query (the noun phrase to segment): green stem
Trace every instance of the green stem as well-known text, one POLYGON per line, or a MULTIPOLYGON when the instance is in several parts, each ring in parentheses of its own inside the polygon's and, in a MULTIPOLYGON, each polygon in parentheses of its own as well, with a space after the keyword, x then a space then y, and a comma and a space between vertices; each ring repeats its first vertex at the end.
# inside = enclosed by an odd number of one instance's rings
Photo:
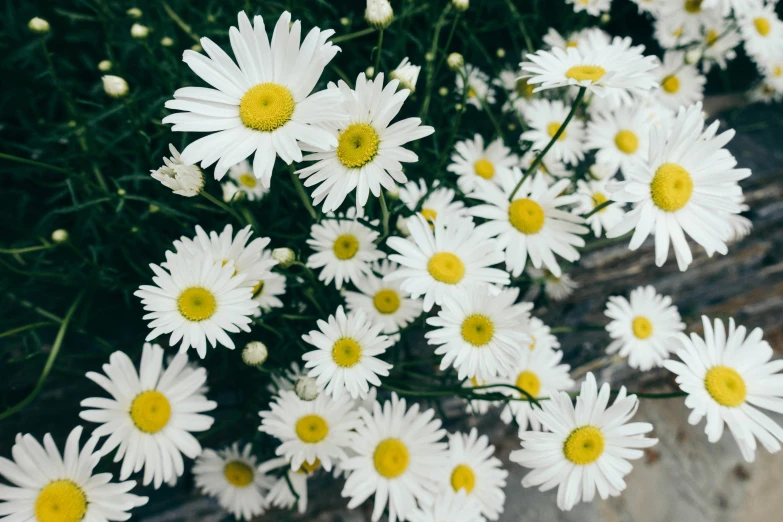
POLYGON ((381 189, 379 198, 380 202, 381 211, 382 227, 382 234, 376 241, 376 243, 380 243, 388 236, 389 232, 389 213, 387 205, 385 198, 383 189, 381 189))
POLYGON ((169 17, 190 37, 197 43, 200 44, 200 38, 196 34, 192 32, 191 27, 183 21, 171 7, 165 1, 162 4, 169 17))
POLYGON ((369 27, 364 29, 351 33, 333 38, 329 41, 334 44, 335 44, 357 38, 366 35, 373 33, 376 29, 372 27, 369 27))
POLYGON ((498 122, 490 110, 490 108, 485 99, 478 96, 476 96, 485 112, 491 121, 495 129, 496 133, 495 137, 499 137, 503 135, 502 130, 498 122))
POLYGON ((527 49, 530 54, 536 53, 526 27, 518 10, 514 5, 512 0, 506 0, 506 3, 512 15, 518 23, 520 31, 524 37, 527 49))
POLYGON ((427 63, 426 80, 426 90, 425 97, 420 110, 419 117, 423 122, 426 118, 431 98, 433 86, 434 70, 435 59, 438 48, 439 35, 445 19, 451 8, 451 3, 448 3, 442 12, 434 28, 433 38, 429 52, 433 59, 427 63))
POLYGON ((51 321, 42 321, 40 322, 33 323, 19 327, 0 333, 0 338, 11 336, 25 331, 38 328, 44 326, 58 324, 51 321))
POLYGON ((20 248, 16 249, 0 249, 0 254, 12 254, 14 255, 19 254, 36 251, 45 250, 53 248, 57 246, 57 244, 49 244, 47 245, 41 245, 37 246, 20 248))
POLYGON ((37 167, 67 174, 71 172, 67 169, 50 165, 36 161, 18 157, 8 154, 0 153, 0 159, 4 159, 20 163, 37 167))
POLYGON ((383 43, 384 29, 380 29, 378 41, 376 49, 377 54, 374 65, 373 73, 373 77, 377 77, 379 73, 380 62, 381 58, 382 47, 383 43))
POLYGON ((221 209, 228 213, 232 216, 241 224, 247 224, 239 214, 235 210, 224 203, 210 194, 206 190, 202 190, 199 194, 201 195, 221 209))
POLYGON ((614 203, 614 201, 612 200, 608 200, 596 206, 589 212, 583 216, 584 220, 589 218, 595 214, 601 211, 610 205, 614 203))
POLYGON ((290 175, 295 188, 300 198, 308 212, 313 220, 317 220, 317 213, 311 203, 310 198, 307 194, 299 178, 296 174, 292 166, 290 169, 290 175))

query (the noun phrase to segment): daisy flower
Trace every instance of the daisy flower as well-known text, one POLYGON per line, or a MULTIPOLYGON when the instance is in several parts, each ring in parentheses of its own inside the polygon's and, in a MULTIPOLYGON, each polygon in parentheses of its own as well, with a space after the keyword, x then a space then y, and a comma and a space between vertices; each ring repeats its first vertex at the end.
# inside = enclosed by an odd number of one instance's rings
POLYGON ((579 12, 584 11, 588 14, 594 16, 600 16, 603 12, 609 12, 611 0, 565 0, 569 3, 572 4, 574 11, 578 13, 579 12))
POLYGON ((580 501, 591 502, 597 491, 602 499, 619 495, 625 487, 624 477, 633 469, 628 460, 641 458, 644 454, 642 450, 657 444, 657 439, 644 437, 654 428, 651 424, 642 422, 628 423, 639 407, 636 395, 627 395, 625 387, 621 388, 613 404, 609 407, 610 387, 607 382, 598 390, 593 373, 588 373, 574 406, 567 392, 552 394, 551 400, 541 402, 542 409, 532 409, 532 414, 547 431, 525 431, 519 433, 522 449, 511 452, 509 459, 532 470, 522 480, 523 488, 538 486, 541 491, 547 491, 557 486, 557 507, 568 512, 580 501))
POLYGON ((543 285, 544 292, 547 297, 555 301, 561 301, 565 300, 572 295, 575 290, 580 287, 580 284, 573 280, 570 275, 566 273, 562 273, 558 276, 553 275, 549 270, 541 269, 537 269, 529 265, 526 269, 527 274, 537 282, 543 285))
POLYGON ((751 8, 756 7, 763 1, 761 0, 704 0, 702 3, 702 7, 707 8, 717 8, 723 16, 728 16, 733 8, 736 14, 741 14, 751 8))
POLYGON ((395 79, 399 81, 402 87, 411 91, 411 93, 415 92, 415 88, 421 68, 420 66, 414 66, 406 56, 399 65, 390 74, 390 78, 394 80, 395 79))
POLYGON ((643 109, 637 104, 610 111, 594 114, 592 119, 587 128, 587 138, 585 142, 585 149, 596 149, 596 162, 606 165, 614 175, 620 168, 624 173, 634 161, 639 160, 646 161, 649 144, 649 134, 652 124, 648 110, 643 109))
POLYGON ((570 48, 580 49, 583 44, 588 41, 592 41, 592 45, 609 45, 611 41, 611 37, 604 31, 596 27, 588 27, 572 33, 566 38, 551 26, 548 31, 543 37, 544 42, 549 49, 557 48, 563 50, 570 48))
POLYGON ((347 458, 345 450, 350 445, 349 434, 360 424, 352 402, 345 396, 340 399, 334 399, 325 394, 320 394, 312 401, 301 400, 293 391, 281 391, 269 405, 270 410, 260 411, 261 423, 258 429, 281 440, 281 444, 275 449, 275 454, 290 460, 291 470, 296 471, 305 464, 313 465, 318 461, 328 472, 332 467, 332 463, 347 458))
POLYGON ((395 334, 406 327, 422 314, 422 305, 419 300, 411 299, 401 290, 399 281, 384 281, 384 276, 396 272, 400 266, 388 260, 372 263, 372 274, 359 276, 354 283, 359 292, 348 291, 345 295, 348 310, 355 313, 362 312, 366 314, 371 323, 383 325, 382 332, 389 335, 395 334))
POLYGON ((498 138, 492 142, 485 148, 483 138, 477 133, 473 140, 469 139, 455 143, 455 152, 451 157, 452 163, 448 165, 447 170, 459 176, 457 184, 464 194, 469 194, 479 185, 481 180, 487 180, 496 183, 510 174, 511 168, 517 164, 518 159, 503 142, 502 138, 498 138))
POLYGON ((256 201, 260 200, 269 192, 269 188, 262 185, 254 175, 251 165, 247 160, 244 160, 229 168, 228 174, 234 186, 238 187, 238 192, 242 194, 249 201, 256 201))
POLYGON ((258 304, 252 300, 252 288, 245 285, 246 274, 236 274, 233 261, 225 263, 220 259, 215 259, 209 254, 203 253, 197 256, 180 254, 167 256, 166 270, 155 264, 149 264, 156 276, 152 278, 156 286, 142 285, 134 294, 142 299, 142 303, 148 312, 142 319, 151 320, 149 326, 152 330, 145 340, 150 341, 163 334, 170 334, 169 345, 174 346, 180 342, 180 352, 185 352, 192 346, 203 360, 206 355, 208 341, 214 348, 218 343, 232 350, 236 346, 226 332, 250 331, 251 316, 256 312, 258 304))
POLYGON ((663 366, 677 375, 676 381, 688 395, 684 403, 692 410, 687 422, 694 425, 706 417, 705 432, 710 442, 715 443, 722 437, 725 423, 735 439, 745 460, 751 463, 754 459, 758 440, 771 453, 780 451, 783 438, 783 429, 759 409, 765 409, 779 413, 783 411, 783 396, 780 385, 781 360, 770 361, 773 351, 769 344, 762 339, 763 331, 756 327, 746 338, 747 331, 744 326, 736 327, 733 319, 729 319, 728 333, 721 320, 716 319, 713 326, 707 317, 703 315, 704 338, 692 333, 689 338, 683 333, 676 338, 676 354, 682 362, 672 360, 664 361, 663 366))
POLYGON ((479 232, 488 237, 497 237, 499 248, 505 252, 506 269, 515 277, 523 273, 528 257, 535 268, 545 267, 558 277, 561 271, 554 254, 572 262, 579 259, 579 252, 573 247, 586 245, 579 235, 587 233, 588 229, 583 226, 584 220, 580 217, 558 208, 573 202, 572 196, 560 196, 570 183, 570 179, 562 179, 548 187, 541 175, 536 175, 525 180, 510 202, 509 197, 522 175, 519 169, 514 169, 514 176, 503 183, 502 188, 487 184, 482 191, 476 193, 475 197, 487 203, 469 208, 471 213, 488 221, 477 228, 479 232))
POLYGON ((367 274, 371 272, 370 263, 383 258, 385 254, 376 248, 374 241, 378 238, 379 233, 360 223, 353 208, 346 215, 328 216, 319 223, 314 224, 311 229, 311 238, 306 241, 315 252, 308 257, 306 264, 309 268, 320 269, 319 279, 329 286, 333 280, 338 289, 342 288, 343 284, 347 282, 354 282, 360 274, 367 274))
MULTIPOLYGON (((263 274, 259 274, 259 278, 254 287, 252 297, 259 307, 256 311, 256 315, 261 315, 262 312, 267 312, 274 308, 279 308, 283 306, 283 303, 279 297, 285 294, 286 290, 286 278, 282 275, 267 269, 263 274)), ((264 249, 261 253, 261 259, 258 264, 278 263, 273 259, 271 251, 264 249)))
POLYGON ((699 40, 704 27, 715 24, 721 20, 722 16, 719 10, 707 6, 700 0, 658 0, 659 6, 657 15, 659 19, 667 20, 670 26, 678 28, 680 33, 679 37, 687 42, 690 41, 699 40))
POLYGON ((433 230, 420 214, 409 220, 410 238, 390 237, 386 244, 398 254, 389 254, 389 260, 398 263, 402 268, 385 276, 384 281, 401 281, 400 288, 416 299, 424 295, 423 310, 428 313, 435 304, 441 304, 443 298, 455 290, 477 283, 508 285, 510 281, 509 274, 492 266, 503 261, 502 251, 498 247, 496 241, 479 234, 472 221, 467 218, 454 219, 446 224, 437 219, 433 230))
POLYGON ((556 336, 551 333, 551 328, 540 319, 534 316, 529 316, 526 321, 521 324, 520 329, 527 334, 533 340, 529 347, 531 351, 537 350, 560 349, 560 344, 556 336))
POLYGON ((392 399, 382 404, 375 402, 372 412, 365 409, 358 411, 363 423, 351 435, 351 448, 356 454, 341 463, 342 468, 350 472, 343 489, 342 496, 350 499, 347 509, 354 509, 374 494, 375 500, 371 520, 377 522, 388 505, 389 522, 406 520, 417 507, 417 502, 421 505, 429 505, 433 503, 437 485, 432 478, 447 465, 446 444, 441 441, 447 433, 441 427, 441 421, 433 418, 435 413, 432 408, 420 413, 418 403, 407 409, 405 400, 392 393, 392 399))
POLYGON ((477 502, 480 509, 480 514, 490 520, 497 520, 503 511, 505 499, 503 489, 506 485, 507 471, 503 469, 501 461, 494 456, 495 447, 490 444, 486 435, 479 436, 477 429, 472 428, 469 434, 457 433, 449 435, 448 452, 449 467, 444 475, 445 483, 443 489, 458 494, 463 491, 468 498, 477 502))
POLYGON ((639 13, 649 13, 653 15, 653 16, 657 16, 661 6, 660 0, 632 0, 637 6, 639 13))
POLYGON ((783 24, 776 14, 774 1, 761 4, 757 4, 748 8, 737 17, 740 32, 744 41, 746 53, 757 63, 763 63, 780 56, 783 51, 783 24))
POLYGON ((427 187, 427 183, 423 179, 418 182, 410 181, 400 188, 399 199, 410 210, 421 214, 433 227, 436 218, 447 222, 455 217, 461 217, 465 215, 463 202, 454 201, 456 194, 452 188, 440 187, 438 181, 434 181, 432 191, 427 187))
POLYGON ((308 372, 295 361, 291 363, 290 367, 283 370, 281 374, 277 374, 271 373, 270 376, 272 382, 267 385, 266 389, 273 394, 283 391, 293 391, 296 383, 300 377, 305 376, 308 372))
POLYGON ((472 105, 479 110, 483 110, 481 100, 488 104, 494 104, 496 100, 495 97, 495 90, 490 84, 488 75, 476 67, 470 64, 465 64, 460 73, 456 74, 456 85, 459 98, 462 99, 465 88, 465 79, 467 82, 467 93, 464 95, 468 104, 472 105))
POLYGON ((634 203, 634 207, 620 223, 607 232, 606 238, 620 237, 635 228, 629 249, 637 250, 652 231, 655 236, 655 259, 657 266, 663 266, 672 242, 680 271, 685 271, 693 260, 684 232, 704 248, 709 256, 716 252, 727 254, 726 240, 730 234, 727 216, 741 212, 739 202, 742 192, 737 182, 749 176, 751 170, 734 168, 737 160, 724 147, 736 133, 732 129, 717 135, 718 120, 705 129, 701 103, 687 108, 681 108, 670 128, 653 128, 651 132, 649 162, 637 164, 626 173, 626 181, 608 185, 610 198, 615 201, 634 203))
POLYGON ((365 73, 360 73, 353 91, 340 79, 337 89, 341 95, 349 117, 335 125, 326 127, 337 142, 337 146, 306 148, 312 153, 305 156, 304 161, 316 161, 311 165, 297 171, 307 188, 318 184, 312 195, 316 206, 323 202, 323 211, 328 212, 337 209, 351 192, 356 191, 356 205, 360 209, 366 205, 370 192, 377 198, 381 193, 381 185, 389 191, 396 188, 395 182, 404 183, 408 180, 403 172, 402 162, 418 162, 417 155, 401 146, 412 141, 428 136, 435 131, 432 126, 422 126, 420 118, 407 118, 390 125, 391 120, 396 117, 410 93, 407 89, 397 90, 400 81, 393 80, 384 86, 384 77, 382 73, 373 80, 367 80, 365 73))
POLYGON ((194 460, 201 452, 201 446, 192 433, 208 431, 215 419, 202 413, 216 409, 217 403, 206 399, 198 390, 206 381, 206 371, 202 368, 194 370, 187 367, 187 355, 178 353, 164 369, 163 362, 163 349, 157 345, 145 344, 138 373, 129 357, 121 351, 114 352, 103 368, 105 375, 90 371, 85 375, 110 394, 113 398, 95 397, 85 399, 79 404, 84 408, 79 415, 83 420, 101 424, 92 432, 95 437, 108 436, 100 450, 101 455, 107 455, 118 447, 113 462, 122 461, 120 477, 123 481, 133 473, 144 470, 143 485, 152 483, 157 490, 164 481, 172 483, 184 473, 183 455, 194 460))
POLYGON ((203 174, 199 168, 194 165, 184 164, 177 149, 170 143, 169 148, 172 155, 170 158, 163 157, 164 166, 156 170, 151 170, 151 176, 165 186, 171 189, 175 194, 187 197, 192 197, 198 195, 204 187, 204 179, 203 174))
POLYGON ((86 520, 92 522, 124 521, 130 518, 132 509, 146 504, 149 498, 128 493, 136 485, 136 481, 111 482, 112 473, 92 474, 100 461, 100 453, 94 451, 98 438, 92 436, 80 450, 79 445, 82 430, 80 426, 73 429, 67 437, 64 454, 60 453, 51 435, 47 433, 43 439, 43 446, 30 434, 18 434, 11 450, 13 461, 0 456, 0 473, 11 485, 0 485, 0 520, 11 522, 66 522, 86 520))
POLYGON ((431 506, 423 506, 410 513, 407 518, 408 522, 484 522, 478 502, 468 497, 463 490, 458 493, 446 491, 437 495, 431 506))
POLYGON ((366 397, 370 386, 380 386, 379 376, 388 376, 392 365, 379 359, 393 343, 386 335, 381 334, 384 324, 370 322, 363 311, 346 315, 341 305, 334 315, 330 315, 326 321, 318 320, 318 330, 314 330, 301 337, 305 342, 317 348, 302 355, 306 368, 311 368, 308 375, 315 378, 317 385, 329 395, 337 399, 347 392, 353 399, 366 397))
POLYGON ((672 299, 668 296, 659 295, 651 285, 633 290, 630 295, 630 301, 620 296, 610 296, 604 314, 612 320, 605 328, 613 340, 606 350, 609 355, 619 352, 619 356, 628 358, 630 367, 646 371, 654 367, 660 367, 662 362, 670 356, 672 339, 686 328, 676 307, 672 303, 672 299))
POLYGON ((693 44, 699 40, 701 34, 694 34, 685 36, 681 19, 676 18, 658 17, 653 22, 654 35, 660 46, 665 50, 677 48, 682 48, 693 44))
MULTIPOLYGON (((584 215, 593 211, 596 207, 610 200, 607 196, 606 185, 608 180, 595 180, 586 182, 581 180, 577 180, 577 186, 576 199, 577 205, 574 210, 575 214, 584 215)), ((625 215, 621 205, 614 204, 610 204, 587 218, 586 223, 591 227, 596 238, 600 237, 602 230, 608 230, 621 222, 625 215)))
POLYGON ((736 56, 736 49, 741 42, 741 37, 739 32, 735 26, 725 19, 721 19, 719 23, 713 26, 706 26, 703 35, 704 48, 703 48, 701 64, 703 72, 706 73, 710 71, 713 65, 717 65, 721 69, 726 69, 728 61, 733 60, 736 56))
MULTIPOLYGON (((532 150, 540 151, 544 149, 555 135, 565 120, 571 108, 564 105, 561 100, 532 100, 524 117, 530 129, 526 131, 520 137, 521 141, 532 142, 532 150)), ((576 164, 584 158, 584 147, 583 142, 585 131, 584 122, 573 117, 567 127, 561 134, 548 153, 557 160, 561 160, 568 164, 576 164)))
POLYGON ((307 479, 321 467, 318 460, 312 465, 305 463, 296 471, 292 470, 289 461, 284 458, 276 458, 263 463, 258 467, 258 472, 264 474, 270 471, 285 468, 283 475, 272 484, 266 497, 267 504, 287 511, 295 506, 301 515, 307 511, 308 497, 307 479))
POLYGON ((286 11, 279 17, 270 44, 262 17, 256 15, 252 26, 245 12, 238 13, 238 29, 232 26, 229 31, 231 46, 239 66, 216 44, 208 38, 201 38, 201 44, 209 58, 189 49, 184 52, 183 61, 200 77, 214 88, 187 87, 176 90, 173 100, 166 101, 166 108, 184 111, 164 117, 163 123, 173 123, 172 131, 212 133, 186 146, 182 153, 182 160, 187 164, 201 163, 203 169, 217 162, 214 177, 220 181, 230 167, 254 154, 253 171, 264 187, 269 188, 274 165, 277 155, 287 164, 303 161, 300 143, 324 149, 337 146, 334 136, 317 124, 343 119, 345 115, 338 92, 329 89, 311 94, 325 67, 340 49, 326 41, 335 31, 312 28, 300 46, 301 24, 298 20, 291 23, 291 14, 286 11))
POLYGON ((659 102, 671 109, 676 110, 682 107, 687 107, 703 99, 703 92, 706 78, 698 72, 695 66, 684 64, 684 53, 680 51, 667 51, 664 55, 662 66, 657 71, 661 87, 656 92, 656 97, 659 102))
POLYGON ((257 470, 256 457, 251 454, 251 445, 247 444, 240 450, 238 442, 229 447, 216 451, 207 448, 197 459, 192 469, 196 486, 206 495, 215 497, 223 508, 234 515, 237 520, 243 519, 248 520, 263 513, 266 505, 264 494, 275 481, 257 470))

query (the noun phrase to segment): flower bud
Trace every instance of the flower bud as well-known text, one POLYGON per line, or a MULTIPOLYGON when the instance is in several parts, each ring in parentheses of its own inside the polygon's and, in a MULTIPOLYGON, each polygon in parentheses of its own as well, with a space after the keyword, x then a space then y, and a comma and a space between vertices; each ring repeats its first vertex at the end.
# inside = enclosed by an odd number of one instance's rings
POLYGON ((695 48, 686 52, 684 56, 684 60, 686 64, 693 65, 698 63, 702 56, 702 52, 700 48, 695 48))
POLYGON ((171 189, 175 194, 187 197, 192 197, 197 195, 204 187, 204 178, 201 169, 195 165, 187 165, 182 162, 180 155, 175 147, 170 144, 169 147, 172 157, 169 158, 163 157, 164 165, 158 169, 151 171, 152 177, 160 182, 165 186, 171 189))
POLYGON ((389 26, 392 21, 394 16, 392 7, 388 0, 367 0, 367 6, 365 12, 365 19, 369 25, 378 29, 383 29, 389 26))
POLYGON ((126 81, 120 77, 111 75, 107 75, 102 77, 104 91, 110 96, 114 98, 119 98, 123 97, 128 93, 129 87, 126 81))
POLYGON ((439 88, 438 92, 440 96, 447 96, 449 92, 448 88, 444 86, 439 88))
POLYGON ((499 58, 504 58, 506 54, 506 52, 504 48, 498 48, 496 51, 496 56, 499 58))
POLYGON ((69 238, 68 232, 64 229, 58 229, 53 231, 51 237, 52 241, 56 243, 62 243, 66 242, 69 238))
POLYGON ((600 20, 602 24, 604 24, 608 23, 611 19, 610 15, 607 13, 605 13, 601 15, 600 20))
POLYGON ((266 360, 268 356, 268 351, 266 346, 260 341, 254 341, 248 343, 243 349, 241 355, 244 363, 249 366, 256 367, 262 365, 266 360))
POLYGON ((461 69, 464 64, 464 60, 463 56, 459 53, 454 52, 448 55, 447 59, 447 63, 449 67, 452 71, 457 71, 461 69))
POLYGON ((34 33, 39 34, 44 34, 48 33, 50 29, 50 25, 47 21, 43 19, 38 17, 33 17, 28 23, 28 29, 34 33))
POLYGON ((111 70, 112 66, 112 62, 108 60, 102 60, 97 66, 99 70, 103 72, 107 72, 111 70))
POLYGON ((340 17, 340 24, 344 26, 347 26, 351 24, 350 19, 346 17, 342 17, 341 19, 340 17))
POLYGON ((126 13, 129 17, 133 19, 137 19, 141 18, 143 14, 141 10, 136 7, 134 7, 127 10, 126 13))
POLYGON ((317 399, 319 392, 315 378, 306 375, 298 378, 295 384, 295 393, 302 401, 311 401, 317 399))
POLYGON ((289 248, 283 247, 273 249, 272 254, 272 258, 277 261, 279 265, 283 268, 287 268, 291 266, 294 262, 296 260, 296 256, 293 250, 289 248))
POLYGON ((149 28, 140 24, 136 23, 132 27, 130 32, 132 37, 136 39, 143 39, 147 37, 149 33, 149 28))
POLYGON ((452 4, 454 8, 458 11, 463 12, 467 10, 469 6, 469 0, 452 0, 452 4))
POLYGON ((371 78, 374 76, 375 72, 375 70, 373 66, 369 66, 365 71, 365 75, 369 78, 371 78))
POLYGON ((174 44, 174 40, 167 36, 162 38, 160 42, 161 46, 166 47, 170 47, 174 44))
POLYGON ((428 51, 428 52, 425 53, 424 58, 426 62, 431 62, 433 61, 435 57, 434 53, 428 51))
POLYGON ((399 66, 390 73, 390 79, 397 79, 402 87, 411 91, 411 93, 415 92, 415 88, 421 68, 420 66, 416 66, 410 63, 407 57, 402 60, 399 66))

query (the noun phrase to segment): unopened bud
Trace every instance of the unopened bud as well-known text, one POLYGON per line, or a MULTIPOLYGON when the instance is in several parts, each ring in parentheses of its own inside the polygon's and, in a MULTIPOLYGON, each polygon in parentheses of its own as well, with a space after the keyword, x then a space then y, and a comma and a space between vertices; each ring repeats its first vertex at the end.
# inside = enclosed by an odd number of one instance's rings
POLYGON ((174 44, 174 40, 167 36, 161 39, 160 44, 164 47, 170 47, 174 44))
POLYGON ((298 378, 295 384, 295 393, 302 401, 311 401, 317 399, 319 392, 315 378, 306 375, 298 378))
POLYGON ((107 72, 111 70, 112 66, 112 62, 108 60, 102 60, 98 65, 98 69, 103 72, 107 72))
POLYGON ((375 74, 375 70, 373 66, 368 66, 365 72, 365 75, 369 78, 373 78, 374 74, 375 74))
POLYGON ((120 98, 125 96, 128 92, 129 88, 127 82, 122 78, 117 76, 107 75, 102 77, 104 91, 110 96, 114 98, 120 98))
POLYGON ((686 52, 684 58, 685 63, 690 64, 688 65, 693 65, 698 63, 702 56, 702 52, 700 48, 695 48, 686 52))
POLYGON ((457 11, 463 12, 467 10, 469 6, 469 0, 452 0, 452 4, 457 11))
POLYGON ((141 18, 143 14, 141 10, 140 9, 136 7, 132 7, 126 11, 126 13, 129 17, 133 19, 137 19, 141 18))
POLYGON ((296 256, 293 250, 289 248, 284 247, 280 248, 275 248, 272 252, 272 258, 277 261, 279 265, 283 268, 287 268, 291 266, 294 262, 296 260, 296 256))
POLYGON ((268 356, 268 351, 265 345, 259 341, 249 342, 243 349, 241 355, 244 363, 249 366, 256 367, 262 365, 266 360, 268 356))
POLYGON ((131 28, 130 32, 132 37, 136 39, 143 39, 147 37, 149 33, 149 28, 143 25, 136 23, 131 28))
POLYGON ((51 237, 52 241, 56 243, 61 243, 66 242, 69 238, 68 232, 64 229, 58 229, 53 231, 51 237))
POLYGON ((496 51, 496 56, 499 58, 501 58, 505 57, 506 53, 505 49, 502 48, 498 48, 496 51))
POLYGON ((447 59, 447 63, 450 69, 454 71, 458 71, 462 68, 464 64, 464 60, 463 56, 459 53, 454 52, 448 55, 447 59))
POLYGON ((34 33, 39 34, 45 34, 49 32, 50 26, 48 22, 44 19, 37 17, 33 17, 28 23, 28 29, 34 33))

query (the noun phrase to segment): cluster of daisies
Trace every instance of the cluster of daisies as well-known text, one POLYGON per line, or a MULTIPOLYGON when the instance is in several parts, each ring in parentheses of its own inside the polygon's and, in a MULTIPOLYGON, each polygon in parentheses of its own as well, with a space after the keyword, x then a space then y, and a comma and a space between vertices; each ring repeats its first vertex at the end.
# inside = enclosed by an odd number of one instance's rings
MULTIPOLYGON (((535 315, 533 296, 520 292, 523 283, 556 301, 568 298, 577 285, 566 273, 590 237, 627 238, 635 251, 653 234, 655 264, 664 265, 672 249, 680 271, 693 263, 692 242, 711 256, 751 231, 739 181, 750 175, 725 147, 735 132, 706 124, 701 104, 704 79, 697 67, 726 66, 740 41, 762 69, 775 66, 783 30, 770 5, 757 1, 638 1, 656 20, 656 34, 668 50, 661 61, 627 38, 613 38, 595 28, 564 36, 552 30, 544 37, 545 47, 492 80, 477 67, 450 58, 458 97, 479 111, 491 111, 503 94, 502 108, 520 125, 519 144, 477 134, 456 143, 443 170, 409 181, 402 164, 416 164, 415 142, 436 132, 417 118, 397 118, 417 82, 419 68, 406 59, 388 76, 359 74, 353 86, 342 80, 316 92, 322 73, 340 49, 328 41, 334 31, 312 28, 303 38, 301 23, 284 12, 268 36, 263 18, 241 14, 229 33, 234 59, 207 37, 200 40, 205 54, 185 50, 183 61, 211 87, 183 87, 166 104, 173 131, 205 133, 151 174, 177 194, 188 197, 204 192, 203 170, 213 166, 228 205, 240 197, 260 206, 279 183, 293 183, 317 212, 302 254, 243 228, 196 232, 174 241, 161 263, 151 265, 153 283, 137 289, 150 330, 147 341, 164 340, 179 351, 166 358, 163 347, 145 343, 138 364, 118 350, 99 371, 86 375, 106 393, 82 400, 81 419, 97 426, 81 448, 82 426, 72 430, 61 455, 52 437, 18 436, 9 459, 0 458, 0 520, 50 522, 126 520, 148 498, 130 493, 137 481, 157 489, 174 485, 189 468, 197 487, 238 519, 250 519, 272 508, 307 510, 309 477, 326 472, 344 481, 342 495, 351 509, 373 498, 372 520, 423 522, 499 520, 504 509, 507 473, 487 437, 475 430, 447 433, 434 411, 406 401, 400 341, 406 334, 424 338, 439 362, 438 375, 457 381, 468 414, 495 412, 518 431, 520 446, 510 460, 530 470, 521 486, 557 491, 557 506, 566 511, 578 503, 621 494, 633 461, 656 442, 649 423, 634 421, 639 398, 587 374, 577 388, 553 330, 535 315), (236 348, 231 336, 286 317, 274 311, 286 307, 319 315, 300 339, 306 350, 287 368, 262 368, 271 377, 269 406, 259 412, 259 431, 274 444, 274 452, 240 441, 205 450, 197 437, 215 423, 206 370, 187 358, 190 347, 204 360, 212 347, 236 348), (340 305, 331 310, 285 299, 292 277, 340 296, 340 305), (102 458, 119 464, 119 482, 94 470, 102 458), (277 158, 290 166, 291 178, 278 179, 277 158)), ((746 460, 754 460, 758 441, 770 452, 779 451, 783 430, 760 410, 783 412, 783 377, 761 330, 703 318, 703 335, 685 334, 686 326, 671 298, 646 285, 606 302, 607 354, 619 356, 640 372, 661 366, 675 374, 694 425, 706 417, 705 433, 715 443, 727 425, 746 460)), ((388 1, 369 0, 366 17, 380 28, 394 16, 388 1)), ((241 350, 246 365, 264 366, 269 349, 256 340, 241 350)), ((609 0, 578 0, 573 8, 597 15, 609 8, 609 0)), ((779 76, 772 67, 765 83, 779 76)), ((461 12, 469 3, 453 2, 461 12)))

